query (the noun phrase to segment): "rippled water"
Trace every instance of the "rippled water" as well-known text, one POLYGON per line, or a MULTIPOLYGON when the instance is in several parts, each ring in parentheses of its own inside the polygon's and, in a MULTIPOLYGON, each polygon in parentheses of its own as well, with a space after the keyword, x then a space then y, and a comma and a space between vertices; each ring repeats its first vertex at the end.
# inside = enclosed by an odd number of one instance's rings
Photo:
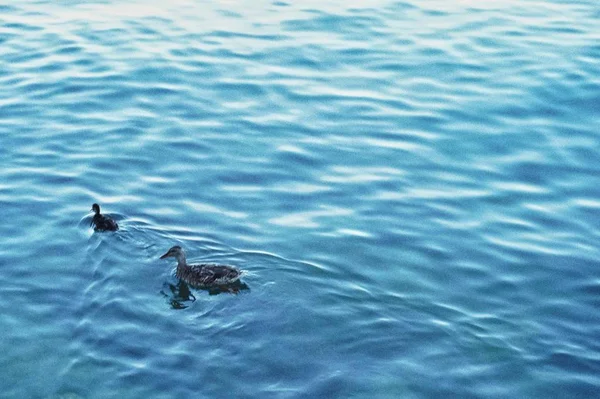
POLYGON ((600 393, 600 277, 598 240, 600 228, 600 13, 595 1, 523 1, 289 2, 108 2, 16 2, 0 6, 0 296, 0 398, 159 398, 240 397, 254 398, 593 397, 600 393), (172 262, 157 258, 175 243, 186 248, 190 260, 234 264, 245 270, 248 289, 236 294, 179 290, 172 262), (88 226, 93 201, 119 221, 120 232, 95 234, 88 226))

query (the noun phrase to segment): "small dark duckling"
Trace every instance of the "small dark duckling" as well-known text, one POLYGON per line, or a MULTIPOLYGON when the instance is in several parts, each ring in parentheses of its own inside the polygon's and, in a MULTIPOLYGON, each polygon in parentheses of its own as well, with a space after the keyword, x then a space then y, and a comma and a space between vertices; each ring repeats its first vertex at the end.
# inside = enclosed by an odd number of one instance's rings
POLYGON ((166 253, 159 258, 164 259, 168 257, 175 257, 178 262, 176 276, 183 281, 195 287, 201 287, 206 288, 226 285, 236 283, 243 273, 237 268, 232 266, 211 264, 187 265, 185 253, 180 246, 174 246, 166 253))
POLYGON ((91 210, 94 211, 95 214, 91 221, 90 225, 94 225, 94 231, 114 231, 118 230, 118 225, 111 217, 100 214, 100 206, 96 203, 94 203, 91 210))

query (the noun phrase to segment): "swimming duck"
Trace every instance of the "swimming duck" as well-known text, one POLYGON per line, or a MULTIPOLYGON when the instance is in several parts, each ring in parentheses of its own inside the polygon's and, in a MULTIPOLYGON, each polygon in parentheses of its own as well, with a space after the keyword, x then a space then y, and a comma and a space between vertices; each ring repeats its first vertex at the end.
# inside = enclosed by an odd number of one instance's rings
POLYGON ((111 217, 100 214, 100 206, 96 203, 94 203, 91 210, 94 211, 95 214, 91 221, 90 225, 95 225, 94 230, 97 231, 114 231, 118 230, 118 225, 111 217))
POLYGON ((159 258, 164 259, 168 257, 175 257, 178 262, 176 276, 183 281, 193 286, 200 287, 208 287, 221 286, 236 283, 243 273, 237 268, 232 266, 211 264, 187 265, 186 258, 184 250, 179 246, 173 246, 170 250, 159 258))

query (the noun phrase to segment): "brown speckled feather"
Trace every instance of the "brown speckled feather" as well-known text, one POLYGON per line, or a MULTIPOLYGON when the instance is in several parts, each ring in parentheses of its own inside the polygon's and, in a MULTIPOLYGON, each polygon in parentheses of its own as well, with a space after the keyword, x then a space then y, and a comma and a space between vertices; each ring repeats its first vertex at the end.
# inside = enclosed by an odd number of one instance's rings
POLYGON ((240 278, 241 274, 240 270, 231 266, 208 264, 202 264, 200 265, 192 265, 178 266, 176 274, 178 278, 192 285, 199 286, 206 286, 230 284, 234 282, 240 278))

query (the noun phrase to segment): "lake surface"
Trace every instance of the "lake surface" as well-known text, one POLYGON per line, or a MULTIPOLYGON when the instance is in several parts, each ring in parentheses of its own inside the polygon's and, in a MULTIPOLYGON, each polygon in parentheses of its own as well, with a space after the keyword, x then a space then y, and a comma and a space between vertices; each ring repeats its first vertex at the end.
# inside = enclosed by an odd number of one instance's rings
POLYGON ((86 398, 591 398, 600 395, 600 10, 596 1, 321 1, 215 1, 121 2, 15 1, 0 6, 0 210, 0 398, 86 398), (190 261, 232 264, 244 269, 247 288, 236 294, 193 289, 177 284, 174 261, 157 259, 172 245, 184 246, 190 261), (117 233, 96 233, 89 226, 94 201, 122 227, 117 233))

